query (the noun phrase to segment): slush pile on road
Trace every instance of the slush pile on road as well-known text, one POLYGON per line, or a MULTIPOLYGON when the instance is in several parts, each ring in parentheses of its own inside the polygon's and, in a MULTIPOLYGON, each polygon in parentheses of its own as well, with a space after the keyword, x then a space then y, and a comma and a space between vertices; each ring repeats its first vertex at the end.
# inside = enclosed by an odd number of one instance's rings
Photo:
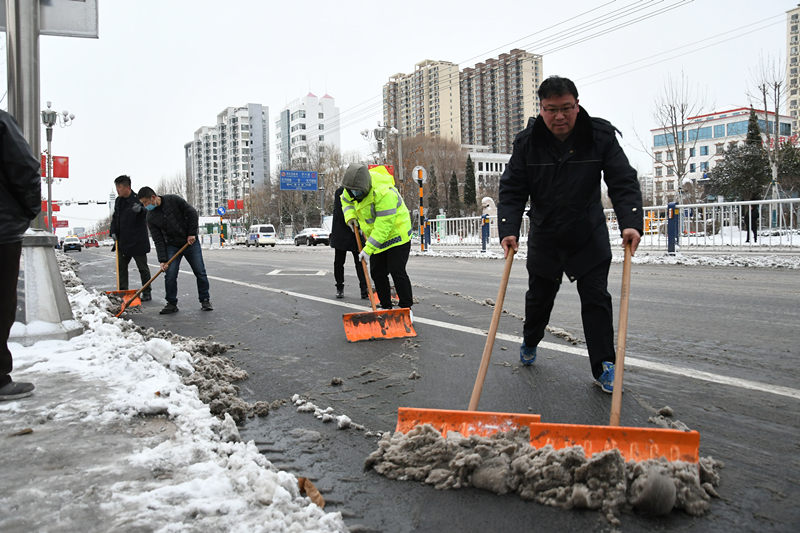
POLYGON ((616 449, 595 454, 587 459, 579 446, 555 450, 549 445, 537 450, 529 445, 529 428, 496 434, 490 437, 473 436, 465 437, 450 431, 446 438, 428 424, 415 428, 407 433, 386 433, 379 442, 379 448, 366 459, 365 470, 371 469, 391 479, 422 481, 439 489, 474 487, 502 494, 516 491, 522 498, 567 509, 584 508, 601 511, 612 525, 619 525, 619 513, 636 511, 656 515, 668 514, 672 509, 681 509, 693 516, 704 515, 710 508, 710 496, 718 496, 712 487, 719 484, 718 470, 722 465, 709 457, 701 459, 699 467, 692 463, 651 460, 641 462, 625 461, 616 449))

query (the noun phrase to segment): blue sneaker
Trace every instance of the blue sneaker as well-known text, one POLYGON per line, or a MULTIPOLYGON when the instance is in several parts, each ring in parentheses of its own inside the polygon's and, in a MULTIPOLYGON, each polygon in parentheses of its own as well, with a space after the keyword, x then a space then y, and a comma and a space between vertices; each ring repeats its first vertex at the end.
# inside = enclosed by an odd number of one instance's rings
POLYGON ((523 365, 528 366, 532 365, 535 362, 537 354, 537 347, 528 347, 523 340, 520 350, 520 360, 523 365))
POLYGON ((603 371, 600 377, 596 381, 599 385, 602 391, 610 394, 613 393, 614 373, 614 363, 608 362, 603 362, 602 365, 603 371))

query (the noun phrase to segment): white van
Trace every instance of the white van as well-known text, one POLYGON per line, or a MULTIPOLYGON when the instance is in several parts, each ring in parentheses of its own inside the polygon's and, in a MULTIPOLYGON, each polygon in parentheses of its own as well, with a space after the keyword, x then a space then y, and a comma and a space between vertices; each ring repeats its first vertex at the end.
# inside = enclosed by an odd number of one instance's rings
POLYGON ((254 244, 256 247, 269 245, 273 247, 275 246, 277 242, 276 231, 273 225, 269 224, 260 224, 258 225, 254 225, 250 227, 249 233, 246 244, 249 247, 254 244))

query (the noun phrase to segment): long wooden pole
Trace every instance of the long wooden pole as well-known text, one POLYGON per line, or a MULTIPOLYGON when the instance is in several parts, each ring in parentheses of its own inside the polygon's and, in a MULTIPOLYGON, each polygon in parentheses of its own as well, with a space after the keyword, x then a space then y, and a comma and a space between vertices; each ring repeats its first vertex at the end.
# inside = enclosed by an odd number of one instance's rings
POLYGON ((625 355, 628 315, 629 295, 630 291, 631 271, 631 245, 627 244, 625 248, 625 252, 620 303, 620 310, 617 343, 616 360, 614 369, 615 373, 613 387, 610 421, 609 426, 620 426, 621 401, 623 388, 624 359, 625 355))

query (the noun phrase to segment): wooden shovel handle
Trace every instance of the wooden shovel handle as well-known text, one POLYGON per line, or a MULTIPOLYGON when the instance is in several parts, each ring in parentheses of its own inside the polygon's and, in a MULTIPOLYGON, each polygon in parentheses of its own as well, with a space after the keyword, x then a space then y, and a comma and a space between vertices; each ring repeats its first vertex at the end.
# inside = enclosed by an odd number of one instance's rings
POLYGON ((630 243, 625 246, 625 252, 623 268, 622 285, 620 301, 620 310, 618 330, 615 368, 610 419, 609 426, 620 426, 621 401, 623 386, 624 361, 626 345, 629 297, 631 276, 631 247, 630 243))
POLYGON ((115 240, 114 245, 116 261, 116 287, 117 291, 120 291, 120 275, 119 252, 119 244, 117 240, 115 240))
MULTIPOLYGON (((367 286, 369 299, 373 312, 378 312, 373 298, 373 291, 370 279, 370 276, 367 265, 365 260, 362 259, 361 262, 364 273, 367 286)), ((358 228, 355 228, 355 234, 359 252, 359 255, 362 250, 362 247, 358 228)))
POLYGON ((505 295, 515 252, 513 248, 509 247, 500 284, 489 331, 487 337, 478 373, 468 408, 469 411, 476 411, 489 365, 500 318, 502 313, 505 295))

